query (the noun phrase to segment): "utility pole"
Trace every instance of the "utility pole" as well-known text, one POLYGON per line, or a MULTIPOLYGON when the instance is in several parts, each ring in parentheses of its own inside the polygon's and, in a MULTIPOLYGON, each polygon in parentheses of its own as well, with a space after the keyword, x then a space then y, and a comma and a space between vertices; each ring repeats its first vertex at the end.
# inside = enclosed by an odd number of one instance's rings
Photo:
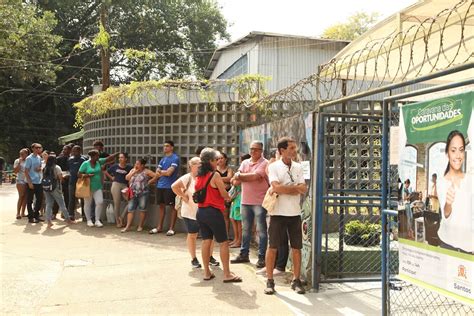
MULTIPOLYGON (((109 46, 102 46, 100 51, 101 59, 102 81, 102 92, 108 89, 110 85, 110 51, 109 46)), ((101 9, 100 14, 100 22, 105 31, 108 31, 107 24, 107 8, 106 1, 102 1, 101 9)))

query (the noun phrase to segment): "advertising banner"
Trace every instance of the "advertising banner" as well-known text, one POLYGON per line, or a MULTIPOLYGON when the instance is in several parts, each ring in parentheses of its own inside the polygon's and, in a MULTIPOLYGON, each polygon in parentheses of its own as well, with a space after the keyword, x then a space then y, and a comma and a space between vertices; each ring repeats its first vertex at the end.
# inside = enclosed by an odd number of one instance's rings
POLYGON ((399 173, 399 197, 398 209, 399 217, 399 274, 400 278, 470 305, 474 305, 474 174, 472 142, 474 138, 474 120, 472 116, 474 104, 474 91, 435 100, 406 105, 402 106, 399 134, 400 154, 399 173))

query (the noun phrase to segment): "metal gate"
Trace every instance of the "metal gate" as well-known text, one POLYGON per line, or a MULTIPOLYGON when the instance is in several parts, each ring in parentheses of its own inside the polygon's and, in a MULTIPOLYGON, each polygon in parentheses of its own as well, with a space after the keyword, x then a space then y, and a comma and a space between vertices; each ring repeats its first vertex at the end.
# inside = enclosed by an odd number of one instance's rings
POLYGON ((381 266, 380 262, 381 176, 382 150, 382 115, 380 102, 358 102, 352 104, 365 104, 372 114, 319 113, 317 167, 318 180, 316 186, 319 208, 316 231, 319 246, 316 256, 317 267, 315 278, 317 288, 320 282, 331 282, 342 279, 345 281, 356 280, 380 279, 381 266), (355 234, 353 232, 367 227, 375 233, 355 234))

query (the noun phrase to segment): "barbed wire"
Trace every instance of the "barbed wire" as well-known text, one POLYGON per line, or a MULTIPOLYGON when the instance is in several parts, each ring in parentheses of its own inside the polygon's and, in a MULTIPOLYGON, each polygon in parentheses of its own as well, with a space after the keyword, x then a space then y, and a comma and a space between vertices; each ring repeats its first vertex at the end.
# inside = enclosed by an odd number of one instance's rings
POLYGON ((364 43, 363 47, 350 54, 343 55, 324 64, 313 74, 285 88, 258 100, 259 103, 284 103, 295 104, 313 99, 318 104, 382 87, 389 84, 400 82, 426 75, 474 60, 474 35, 468 22, 474 18, 474 0, 462 0, 450 8, 443 9, 434 16, 422 19, 416 16, 408 15, 400 15, 401 27, 408 23, 408 28, 401 30, 394 30, 384 37, 364 43))

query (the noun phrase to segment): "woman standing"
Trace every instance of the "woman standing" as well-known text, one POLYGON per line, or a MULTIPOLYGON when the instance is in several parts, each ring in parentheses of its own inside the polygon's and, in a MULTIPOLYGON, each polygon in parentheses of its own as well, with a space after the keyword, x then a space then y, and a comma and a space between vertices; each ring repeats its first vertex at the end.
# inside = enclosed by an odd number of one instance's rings
POLYGON ((97 227, 103 227, 103 225, 100 221, 103 203, 103 194, 102 171, 102 166, 113 162, 115 158, 118 154, 111 155, 106 158, 99 158, 99 152, 95 149, 88 152, 90 158, 82 164, 79 169, 78 178, 90 178, 90 184, 91 196, 84 199, 85 203, 85 210, 87 222, 87 226, 92 227, 95 225, 97 227), (95 222, 94 224, 91 219, 91 206, 94 199, 95 205, 95 222))
MULTIPOLYGON (((234 174, 233 170, 228 165, 228 156, 223 152, 219 152, 217 158, 217 168, 216 170, 220 175, 225 186, 226 191, 229 191, 231 187, 231 180, 234 174)), ((224 217, 226 228, 227 235, 229 235, 230 221, 230 215, 229 213, 230 203, 226 203, 226 208, 224 211, 224 217)), ((235 231, 234 234, 235 235, 235 231)))
POLYGON ((44 194, 46 198, 46 205, 45 209, 47 223, 49 228, 53 227, 52 220, 52 209, 55 200, 58 205, 64 216, 65 220, 68 224, 74 223, 69 217, 68 211, 66 207, 63 195, 61 182, 63 177, 61 168, 56 164, 56 156, 51 154, 50 154, 46 161, 45 167, 43 171, 43 186, 44 194), (49 181, 49 185, 48 189, 45 189, 45 180, 49 181))
MULTIPOLYGON (((192 259, 191 264, 194 268, 201 268, 201 265, 196 256, 196 242, 199 230, 199 224, 196 219, 196 215, 198 206, 193 200, 192 196, 195 191, 195 185, 198 169, 200 165, 200 157, 194 157, 188 161, 188 167, 189 173, 184 175, 172 184, 172 189, 174 193, 182 198, 181 214, 185 223, 188 232, 187 237, 187 246, 192 259)), ((211 253, 209 264, 213 266, 219 266, 220 264, 212 255, 214 243, 212 240, 211 245, 211 253)))
POLYGON ((198 205, 193 201, 192 196, 195 191, 194 187, 199 166, 200 166, 200 157, 194 157, 188 161, 189 172, 181 177, 173 183, 171 187, 174 193, 182 199, 181 214, 185 224, 188 233, 187 236, 187 247, 192 259, 191 264, 194 268, 199 268, 202 266, 196 256, 196 242, 199 229, 199 224, 196 219, 196 216, 198 205))
POLYGON ((123 226, 122 217, 122 209, 121 205, 122 195, 121 191, 128 187, 128 182, 126 179, 127 174, 134 168, 128 163, 128 153, 120 153, 118 158, 119 162, 109 167, 105 172, 105 176, 110 179, 112 183, 110 191, 113 198, 114 212, 115 216, 116 226, 119 228, 123 226))
POLYGON ((465 138, 461 132, 456 130, 449 133, 447 138, 445 152, 448 159, 448 164, 445 172, 438 186, 438 197, 442 216, 438 234, 440 241, 440 247, 466 253, 474 253, 474 241, 472 237, 473 232, 472 221, 472 200, 471 196, 474 188, 472 186, 472 179, 463 172, 463 167, 465 160, 465 138))
POLYGON ((241 278, 231 272, 229 266, 229 246, 223 213, 225 209, 225 201, 229 201, 230 197, 226 190, 220 174, 216 173, 217 163, 217 152, 210 148, 206 148, 201 153, 201 163, 196 180, 195 190, 198 191, 205 188, 206 192, 203 203, 198 203, 198 209, 196 217, 200 227, 202 239, 202 257, 204 268, 204 280, 208 281, 216 276, 209 270, 209 261, 211 250, 211 244, 213 237, 220 245, 220 255, 224 271, 224 283, 233 282, 242 282, 241 278))
MULTIPOLYGON (((235 190, 234 195, 236 195, 231 204, 230 213, 230 218, 232 225, 234 234, 234 238, 232 242, 229 246, 232 248, 240 248, 242 241, 242 225, 241 210, 240 212, 241 206, 241 181, 235 180, 231 180, 234 190, 235 190)), ((245 154, 240 157, 240 163, 245 160, 251 157, 249 154, 245 154)))
POLYGON ((28 186, 24 172, 25 168, 25 162, 26 158, 29 154, 29 150, 26 148, 20 150, 19 154, 19 158, 14 161, 14 172, 16 175, 16 186, 18 193, 17 211, 16 215, 16 219, 20 219, 25 216, 25 212, 27 199, 27 192, 28 186))
POLYGON ((125 177, 129 184, 129 189, 133 193, 128 203, 127 223, 125 228, 120 231, 123 233, 129 231, 132 223, 135 211, 138 211, 140 216, 139 223, 137 230, 138 232, 142 231, 145 218, 149 192, 149 181, 155 177, 155 173, 146 168, 146 158, 137 160, 133 169, 125 177))

